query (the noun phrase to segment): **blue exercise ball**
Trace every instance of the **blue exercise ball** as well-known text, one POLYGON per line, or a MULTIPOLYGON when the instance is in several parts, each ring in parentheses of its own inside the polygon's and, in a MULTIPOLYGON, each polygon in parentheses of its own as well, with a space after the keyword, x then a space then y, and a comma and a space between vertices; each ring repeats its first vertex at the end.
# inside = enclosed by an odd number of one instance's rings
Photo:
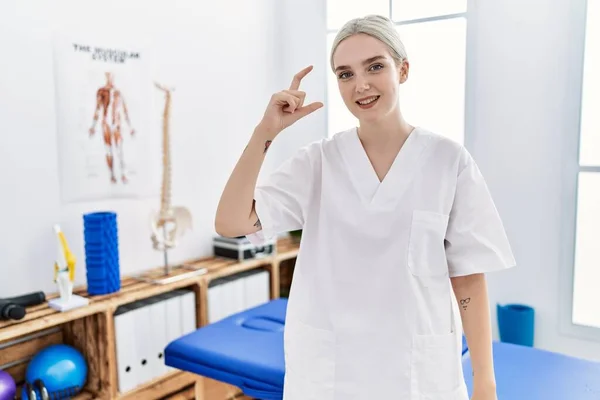
POLYGON ((83 389, 87 377, 88 367, 84 357, 78 350, 71 346, 62 344, 48 346, 36 354, 28 364, 25 377, 26 381, 32 384, 38 379, 41 379, 49 393, 58 393, 68 391, 72 393, 77 393, 83 389))

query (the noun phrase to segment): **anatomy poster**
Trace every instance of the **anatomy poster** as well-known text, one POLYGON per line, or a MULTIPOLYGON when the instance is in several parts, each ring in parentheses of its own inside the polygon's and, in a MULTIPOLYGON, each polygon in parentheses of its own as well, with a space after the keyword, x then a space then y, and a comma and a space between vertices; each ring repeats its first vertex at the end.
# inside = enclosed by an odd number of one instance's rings
POLYGON ((126 40, 120 41, 56 34, 54 44, 54 61, 59 165, 62 200, 67 202, 156 195, 161 187, 157 178, 160 173, 160 121, 153 103, 152 56, 145 46, 130 43, 126 40))

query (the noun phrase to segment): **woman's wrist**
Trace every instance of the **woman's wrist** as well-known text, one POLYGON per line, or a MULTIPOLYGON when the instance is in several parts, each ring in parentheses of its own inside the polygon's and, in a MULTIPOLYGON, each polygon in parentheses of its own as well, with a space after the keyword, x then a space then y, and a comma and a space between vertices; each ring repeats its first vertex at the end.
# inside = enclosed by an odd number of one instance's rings
POLYGON ((270 140, 268 141, 273 141, 275 138, 280 132, 266 126, 261 123, 259 123, 255 128, 254 132, 254 136, 257 136, 260 140, 265 141, 270 140))
POLYGON ((495 378, 493 374, 491 376, 490 374, 480 375, 474 374, 473 379, 473 385, 480 388, 492 389, 496 390, 496 382, 495 378))
POLYGON ((272 142, 276 135, 273 134, 259 125, 255 129, 249 143, 248 147, 260 148, 263 154, 265 154, 272 142))

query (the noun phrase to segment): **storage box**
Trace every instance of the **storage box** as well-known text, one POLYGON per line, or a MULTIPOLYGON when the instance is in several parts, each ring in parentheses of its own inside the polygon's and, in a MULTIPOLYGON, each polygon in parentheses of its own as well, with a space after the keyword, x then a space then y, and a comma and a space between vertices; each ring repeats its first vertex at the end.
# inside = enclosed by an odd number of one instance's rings
POLYGON ((244 236, 233 238, 229 238, 218 236, 213 239, 214 255, 227 258, 235 259, 241 262, 247 260, 261 258, 273 255, 276 253, 276 240, 274 239, 268 241, 262 246, 257 246, 253 244, 244 236))

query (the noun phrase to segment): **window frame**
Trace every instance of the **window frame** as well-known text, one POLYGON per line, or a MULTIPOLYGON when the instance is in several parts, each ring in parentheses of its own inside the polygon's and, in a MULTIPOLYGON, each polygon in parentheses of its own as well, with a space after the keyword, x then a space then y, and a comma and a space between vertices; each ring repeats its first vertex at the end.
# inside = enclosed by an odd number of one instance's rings
POLYGON ((571 64, 569 76, 573 78, 573 84, 569 86, 567 97, 568 104, 575 105, 565 112, 568 123, 567 129, 578 133, 574 135, 564 135, 562 144, 564 153, 562 181, 562 195, 564 200, 562 204, 561 239, 561 256, 559 266, 560 271, 559 278, 560 282, 559 299, 559 330, 561 334, 578 339, 600 342, 600 327, 581 325, 573 322, 573 300, 575 291, 574 280, 576 267, 577 221, 579 213, 578 206, 579 178, 581 173, 600 173, 600 165, 591 166, 580 164, 581 127, 582 121, 585 56, 587 34, 588 4, 587 0, 582 0, 572 5, 572 52, 567 59, 575 60, 571 64))

